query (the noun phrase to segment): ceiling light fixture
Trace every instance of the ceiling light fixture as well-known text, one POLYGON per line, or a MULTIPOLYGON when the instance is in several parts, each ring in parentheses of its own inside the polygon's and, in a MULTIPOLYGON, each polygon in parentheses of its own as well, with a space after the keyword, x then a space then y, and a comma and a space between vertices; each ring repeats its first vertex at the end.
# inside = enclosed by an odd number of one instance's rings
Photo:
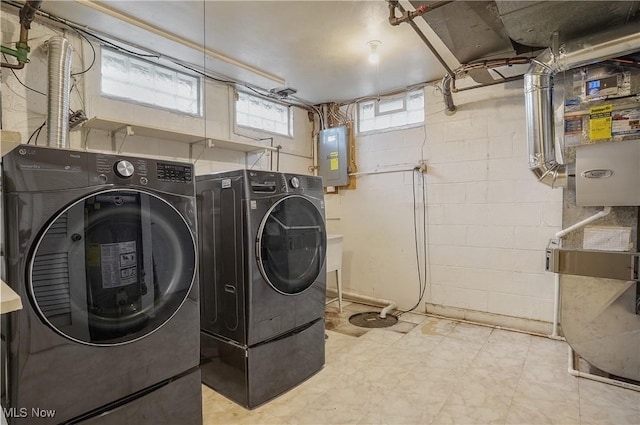
POLYGON ((381 42, 382 41, 376 40, 371 40, 366 43, 369 47, 369 54, 368 59, 369 63, 373 64, 377 64, 379 62, 379 58, 378 47, 380 46, 381 42))

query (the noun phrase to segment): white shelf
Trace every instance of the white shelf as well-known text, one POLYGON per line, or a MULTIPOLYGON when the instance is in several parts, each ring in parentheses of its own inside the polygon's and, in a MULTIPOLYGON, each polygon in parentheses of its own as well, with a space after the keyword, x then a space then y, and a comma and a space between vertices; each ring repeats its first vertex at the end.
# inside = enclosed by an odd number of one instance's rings
POLYGON ((22 309, 22 303, 20 298, 4 281, 0 280, 0 313, 3 314, 22 309))
POLYGON ((21 133, 13 131, 10 131, 2 129, 0 135, 0 140, 1 144, 0 149, 0 153, 3 155, 7 153, 17 146, 21 143, 21 133))
POLYGON ((266 146, 253 142, 236 141, 187 133, 164 129, 157 127, 145 125, 122 121, 117 121, 98 117, 94 117, 84 122, 83 127, 85 128, 101 130, 112 133, 119 132, 126 132, 129 128, 133 133, 133 135, 160 139, 189 144, 204 143, 210 148, 218 148, 244 152, 250 152, 260 150, 265 150, 276 151, 277 147, 266 146))

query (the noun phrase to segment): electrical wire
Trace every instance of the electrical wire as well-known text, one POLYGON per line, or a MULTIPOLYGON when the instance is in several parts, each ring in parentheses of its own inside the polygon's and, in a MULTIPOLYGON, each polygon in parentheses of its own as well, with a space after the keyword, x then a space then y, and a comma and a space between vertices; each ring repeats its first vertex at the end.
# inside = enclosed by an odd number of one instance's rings
POLYGON ((42 129, 46 124, 46 119, 41 125, 32 132, 26 144, 30 144, 33 137, 37 132, 37 134, 34 143, 34 145, 38 146, 37 145, 37 141, 39 136, 42 129))
MULTIPOLYGON (((33 91, 33 92, 37 93, 46 97, 47 95, 44 93, 30 87, 23 83, 12 68, 9 68, 20 85, 21 85, 29 90, 33 91)), ((5 54, 3 53, 2 55, 6 62, 8 60, 5 54)))
POLYGON ((407 310, 398 310, 393 314, 397 319, 403 314, 415 310, 421 303, 426 291, 427 283, 427 270, 428 266, 427 259, 427 241, 426 198, 426 180, 423 173, 419 167, 416 167, 412 173, 413 216, 414 239, 418 280, 418 298, 415 304, 407 310), (420 260, 418 240, 418 221, 416 211, 418 206, 416 196, 416 175, 419 172, 420 178, 423 212, 422 233, 423 249, 423 269, 420 265, 420 260))
MULTIPOLYGON (((83 28, 73 25, 61 20, 57 21, 75 30, 83 33, 94 38, 102 43, 119 51, 125 52, 138 57, 147 58, 154 58, 159 59, 163 56, 157 53, 149 54, 139 53, 123 47, 106 39, 99 36, 94 33, 83 28)), ((53 18, 51 19, 57 20, 57 18, 53 18)))
POLYGON ((77 29, 76 28, 72 28, 77 34, 86 40, 89 46, 92 50, 93 57, 92 58, 91 64, 84 70, 76 73, 72 73, 71 76, 72 77, 79 75, 85 74, 87 72, 92 69, 95 64, 96 60, 96 52, 90 40, 81 32, 77 29))

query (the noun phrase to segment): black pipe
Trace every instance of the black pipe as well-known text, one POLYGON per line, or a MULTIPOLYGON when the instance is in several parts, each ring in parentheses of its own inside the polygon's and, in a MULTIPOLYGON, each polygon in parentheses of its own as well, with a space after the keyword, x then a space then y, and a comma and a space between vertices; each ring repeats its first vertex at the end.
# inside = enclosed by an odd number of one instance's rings
POLYGON ((34 20, 36 12, 40 9, 43 0, 28 0, 20 10, 19 14, 20 20, 21 25, 26 29, 30 29, 30 23, 34 20))
POLYGON ((444 99, 446 109, 444 114, 450 115, 454 114, 457 109, 453 101, 451 89, 451 82, 453 79, 450 74, 446 74, 442 81, 442 92, 444 99))

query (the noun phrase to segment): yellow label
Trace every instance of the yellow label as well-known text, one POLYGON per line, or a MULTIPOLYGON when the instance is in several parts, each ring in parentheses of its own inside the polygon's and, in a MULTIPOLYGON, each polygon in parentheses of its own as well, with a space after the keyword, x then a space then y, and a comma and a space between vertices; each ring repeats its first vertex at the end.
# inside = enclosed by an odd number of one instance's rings
POLYGON ((87 267, 101 267, 101 250, 99 244, 90 244, 87 250, 87 267))
POLYGON ((612 113, 612 105, 610 104, 590 108, 589 112, 590 116, 589 127, 589 136, 591 140, 606 139, 611 138, 612 124, 611 111, 612 113))
POLYGON ((335 171, 339 169, 339 163, 338 156, 338 152, 331 152, 329 156, 330 156, 330 169, 331 171, 335 171))

